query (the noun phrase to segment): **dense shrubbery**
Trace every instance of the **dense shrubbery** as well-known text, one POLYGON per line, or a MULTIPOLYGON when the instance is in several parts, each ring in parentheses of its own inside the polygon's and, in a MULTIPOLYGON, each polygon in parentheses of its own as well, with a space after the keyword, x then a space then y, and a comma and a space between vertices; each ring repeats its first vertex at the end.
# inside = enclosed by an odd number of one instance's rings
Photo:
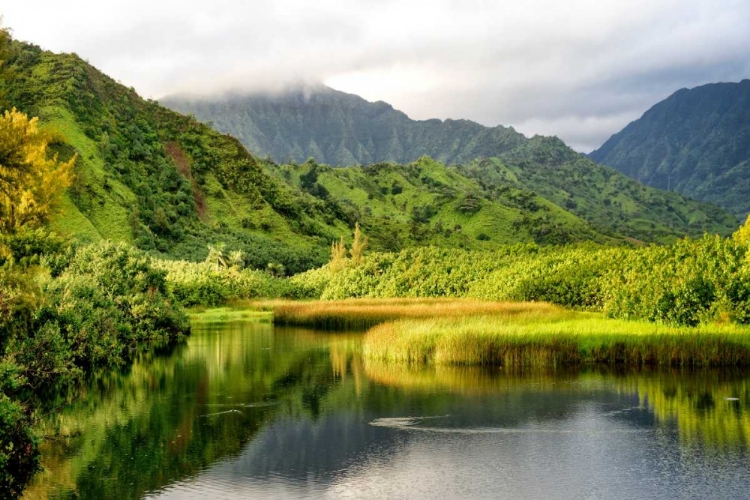
POLYGON ((625 253, 621 262, 614 263, 614 269, 606 274, 606 278, 603 282, 603 305, 607 314, 614 317, 643 319, 671 324, 690 325, 715 321, 730 321, 745 324, 750 322, 750 270, 747 247, 734 239, 723 239, 717 236, 706 236, 698 241, 683 240, 669 247, 654 247, 625 253))
POLYGON ((176 261, 154 260, 153 265, 158 269, 166 271, 166 278, 169 288, 174 296, 182 305, 189 306, 199 305, 210 306, 222 304, 232 300, 252 298, 297 297, 299 294, 298 289, 290 281, 274 277, 267 272, 257 270, 241 269, 236 266, 218 267, 207 262, 199 263, 176 261))
POLYGON ((299 294, 326 299, 341 299, 351 297, 469 297, 498 300, 546 301, 580 309, 605 311, 611 317, 646 320, 675 325, 692 325, 716 321, 750 323, 750 269, 747 246, 740 238, 726 239, 716 236, 705 236, 698 240, 682 240, 671 246, 654 246, 637 248, 584 246, 541 248, 534 246, 512 246, 493 252, 476 252, 430 248, 409 249, 396 253, 374 253, 363 258, 358 266, 349 264, 334 272, 329 265, 294 277, 291 281, 300 288, 299 294))
POLYGON ((61 240, 42 231, 25 231, 10 236, 6 235, 0 245, 0 393, 0 495, 16 495, 36 469, 38 461, 35 439, 30 429, 30 418, 34 410, 32 395, 39 390, 75 380, 96 368, 110 368, 122 366, 130 359, 136 346, 145 341, 170 341, 188 333, 187 316, 175 305, 162 271, 155 269, 146 255, 126 245, 107 243, 79 248, 69 247, 61 240))

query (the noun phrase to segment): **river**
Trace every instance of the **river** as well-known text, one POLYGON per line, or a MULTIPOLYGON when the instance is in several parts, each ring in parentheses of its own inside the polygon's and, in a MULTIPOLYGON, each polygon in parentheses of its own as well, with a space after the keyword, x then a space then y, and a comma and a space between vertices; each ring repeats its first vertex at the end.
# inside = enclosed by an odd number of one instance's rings
POLYGON ((252 320, 215 324, 197 324, 185 344, 142 354, 127 372, 100 374, 72 404, 50 414, 40 424, 44 469, 26 490, 25 498, 189 499, 288 498, 511 498, 515 499, 748 498, 750 487, 750 373, 719 371, 635 371, 611 368, 506 373, 503 369, 429 367, 420 369, 369 363, 359 355, 361 335, 276 327, 252 320))

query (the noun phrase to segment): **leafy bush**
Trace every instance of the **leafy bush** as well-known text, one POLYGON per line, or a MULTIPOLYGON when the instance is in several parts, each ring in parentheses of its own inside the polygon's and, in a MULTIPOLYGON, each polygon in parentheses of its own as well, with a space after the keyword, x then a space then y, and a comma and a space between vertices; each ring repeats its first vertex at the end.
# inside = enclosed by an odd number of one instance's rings
POLYGON ((298 297, 302 294, 292 281, 276 278, 267 272, 247 269, 241 270, 236 267, 219 267, 205 262, 199 263, 180 261, 172 261, 153 259, 153 267, 165 271, 168 286, 175 299, 185 306, 203 305, 210 306, 222 304, 232 300, 255 298, 298 297))
POLYGON ((175 340, 188 332, 187 316, 175 304, 165 280, 165 273, 152 267, 148 256, 126 245, 108 243, 69 249, 56 237, 37 231, 20 233, 5 238, 2 243, 4 261, 0 269, 0 419, 0 497, 16 496, 38 467, 37 442, 29 424, 37 402, 31 396, 41 389, 74 380, 96 368, 122 367, 130 359, 134 348, 143 342, 175 340))

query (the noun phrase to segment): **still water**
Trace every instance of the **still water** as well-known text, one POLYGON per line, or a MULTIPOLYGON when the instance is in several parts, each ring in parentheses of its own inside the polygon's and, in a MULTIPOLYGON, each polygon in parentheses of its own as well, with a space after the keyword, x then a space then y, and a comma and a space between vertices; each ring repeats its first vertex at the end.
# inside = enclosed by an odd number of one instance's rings
POLYGON ((41 423, 42 432, 51 437, 42 444, 44 470, 26 491, 26 498, 188 499, 285 498, 538 498, 560 499, 681 498, 750 499, 750 373, 604 370, 511 373, 475 368, 441 368, 413 369, 368 363, 358 355, 360 335, 280 328, 261 323, 237 322, 215 325, 196 325, 188 342, 167 351, 144 354, 128 372, 100 376, 74 404, 52 414, 41 423))

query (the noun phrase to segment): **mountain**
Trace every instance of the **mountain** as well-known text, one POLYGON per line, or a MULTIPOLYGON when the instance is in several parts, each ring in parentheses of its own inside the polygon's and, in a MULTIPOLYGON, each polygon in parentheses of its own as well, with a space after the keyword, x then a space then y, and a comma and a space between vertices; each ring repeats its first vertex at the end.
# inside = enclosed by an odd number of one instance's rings
POLYGON ((322 163, 338 166, 365 165, 384 162, 409 163, 425 155, 447 164, 465 163, 479 157, 494 156, 503 151, 509 150, 525 140, 524 136, 513 129, 500 126, 490 128, 467 120, 412 120, 407 115, 384 102, 371 103, 358 96, 338 91, 322 85, 318 85, 271 94, 229 95, 217 98, 195 99, 180 97, 169 97, 159 100, 168 107, 182 113, 195 115, 199 120, 212 123, 215 129, 238 138, 251 152, 263 156, 269 155, 277 162, 301 162, 311 157, 322 163))
POLYGON ((591 224, 596 231, 615 237, 627 237, 647 241, 668 241, 678 234, 698 235, 705 231, 726 234, 739 225, 734 217, 708 204, 687 200, 678 195, 644 187, 613 169, 600 166, 572 150, 557 138, 537 137, 529 139, 512 129, 501 126, 490 128, 465 120, 438 120, 414 121, 384 102, 370 103, 362 98, 320 86, 272 94, 233 95, 201 99, 167 98, 161 101, 177 111, 193 114, 199 119, 210 122, 214 128, 236 136, 252 151, 260 155, 269 155, 277 161, 299 162, 311 157, 320 164, 351 165, 392 162, 408 163, 426 155, 446 164, 458 166, 458 172, 482 183, 496 194, 505 186, 530 192, 556 204, 591 224), (486 159, 487 172, 476 168, 479 158, 486 159))
POLYGON ((263 267, 269 262, 281 262, 292 272, 325 262, 330 241, 350 232, 349 223, 338 218, 334 208, 317 198, 297 190, 269 175, 264 162, 251 154, 234 138, 216 132, 192 118, 184 116, 144 99, 99 71, 74 54, 54 54, 29 44, 13 41, 7 64, 11 77, 0 81, 0 91, 11 105, 32 116, 38 116, 43 127, 54 138, 53 149, 63 160, 78 154, 75 166, 76 180, 62 201, 62 213, 51 225, 56 231, 90 241, 107 239, 130 242, 141 248, 176 257, 198 259, 205 258, 208 243, 225 242, 228 248, 244 249, 248 265, 263 267))
POLYGON ((687 196, 716 204, 743 218, 750 212, 750 79, 736 83, 718 83, 680 90, 651 108, 641 117, 613 136, 589 156, 595 161, 610 166, 650 186, 681 193, 687 196))

